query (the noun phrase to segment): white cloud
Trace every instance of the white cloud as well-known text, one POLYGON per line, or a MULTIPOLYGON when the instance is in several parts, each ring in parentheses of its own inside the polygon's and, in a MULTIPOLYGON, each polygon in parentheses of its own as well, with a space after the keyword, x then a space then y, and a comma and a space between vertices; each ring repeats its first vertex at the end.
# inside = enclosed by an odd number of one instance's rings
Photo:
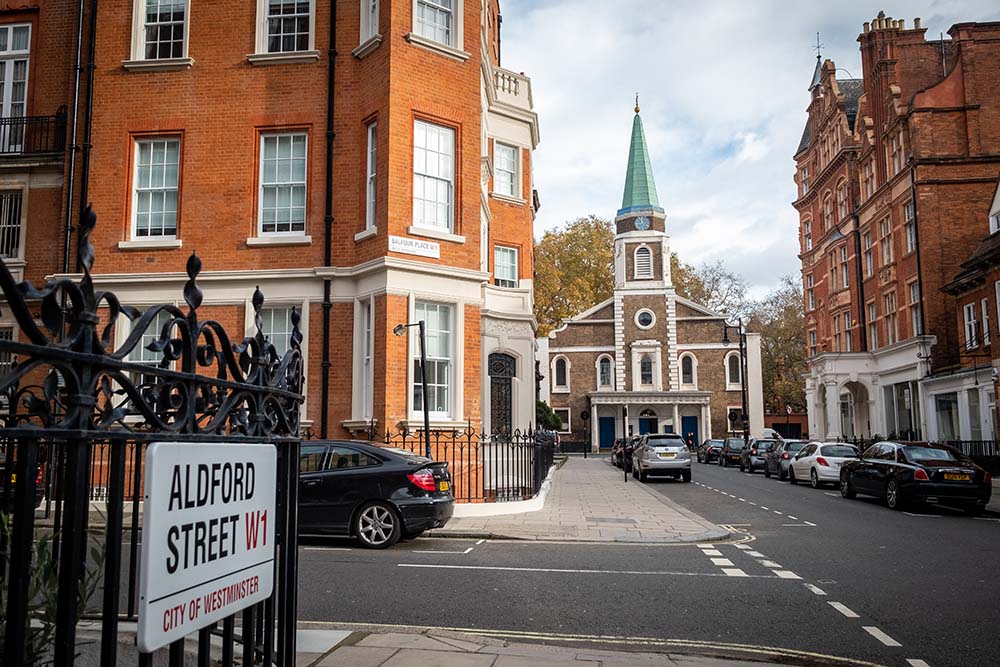
MULTIPOLYGON (((789 203, 795 198, 792 155, 801 135, 809 98, 806 90, 815 64, 815 32, 820 31, 825 55, 855 76, 862 75, 856 36, 880 8, 854 0, 834 4, 730 1, 578 0, 503 0, 502 64, 530 75, 543 138, 536 155, 535 178, 542 202, 535 234, 587 213, 613 217, 621 201, 635 93, 639 91, 644 125, 661 203, 666 210, 673 248, 689 263, 722 260, 742 274, 759 293, 776 284, 780 275, 799 272, 796 214, 789 203)), ((995 20, 999 14, 992 0, 909 0, 901 7, 883 7, 889 16, 899 9, 909 24, 920 15, 931 39, 958 21, 995 20)))

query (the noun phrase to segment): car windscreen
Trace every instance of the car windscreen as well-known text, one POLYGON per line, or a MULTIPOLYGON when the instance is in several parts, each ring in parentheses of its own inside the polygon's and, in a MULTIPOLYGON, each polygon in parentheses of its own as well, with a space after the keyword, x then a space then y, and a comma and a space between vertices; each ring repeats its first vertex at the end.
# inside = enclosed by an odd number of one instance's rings
POLYGON ((829 445, 821 447, 821 455, 833 457, 853 458, 857 456, 857 450, 850 446, 844 445, 829 445))
POLYGON ((744 445, 744 441, 741 439, 726 439, 726 445, 729 449, 734 450, 738 450, 742 449, 744 445))
POLYGON ((908 460, 918 463, 923 462, 966 462, 950 450, 931 447, 915 446, 906 446, 902 448, 905 455, 908 460))

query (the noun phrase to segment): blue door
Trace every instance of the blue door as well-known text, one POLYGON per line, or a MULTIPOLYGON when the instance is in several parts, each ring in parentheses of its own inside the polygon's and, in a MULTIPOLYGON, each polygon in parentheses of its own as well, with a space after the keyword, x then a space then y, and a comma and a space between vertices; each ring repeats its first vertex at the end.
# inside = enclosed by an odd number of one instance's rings
POLYGON ((693 441, 696 446, 699 444, 698 419, 696 416, 683 416, 681 419, 681 435, 687 442, 688 434, 692 434, 693 441))
POLYGON ((615 437, 615 417, 599 417, 599 446, 602 448, 610 448, 613 446, 615 437))
POLYGON ((652 433, 657 433, 657 418, 653 417, 652 418, 640 417, 639 420, 639 433, 640 435, 652 433))

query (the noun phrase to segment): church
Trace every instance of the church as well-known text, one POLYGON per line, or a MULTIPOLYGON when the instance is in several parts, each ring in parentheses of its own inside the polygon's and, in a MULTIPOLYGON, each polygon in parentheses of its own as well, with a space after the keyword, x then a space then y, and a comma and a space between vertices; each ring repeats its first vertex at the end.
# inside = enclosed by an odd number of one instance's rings
POLYGON ((760 437, 764 428, 760 335, 743 331, 725 315, 677 295, 672 282, 665 210, 659 204, 638 103, 633 121, 623 200, 615 219, 613 297, 565 320, 539 343, 541 395, 561 420, 562 442, 588 443, 592 451, 612 446, 614 439, 626 435, 667 432, 691 435, 695 441, 745 433, 760 437))

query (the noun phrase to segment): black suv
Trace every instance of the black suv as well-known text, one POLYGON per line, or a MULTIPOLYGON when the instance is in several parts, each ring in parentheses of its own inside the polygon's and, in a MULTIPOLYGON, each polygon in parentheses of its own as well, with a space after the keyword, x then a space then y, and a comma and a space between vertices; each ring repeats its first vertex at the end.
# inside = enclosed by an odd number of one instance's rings
POLYGON ((741 454, 745 445, 743 438, 737 437, 732 437, 724 439, 722 449, 719 454, 719 466, 726 467, 731 464, 739 465, 741 460, 741 454))
POLYGON ((699 463, 709 463, 718 459, 723 446, 723 440, 719 439, 706 440, 697 448, 697 459, 699 463))

